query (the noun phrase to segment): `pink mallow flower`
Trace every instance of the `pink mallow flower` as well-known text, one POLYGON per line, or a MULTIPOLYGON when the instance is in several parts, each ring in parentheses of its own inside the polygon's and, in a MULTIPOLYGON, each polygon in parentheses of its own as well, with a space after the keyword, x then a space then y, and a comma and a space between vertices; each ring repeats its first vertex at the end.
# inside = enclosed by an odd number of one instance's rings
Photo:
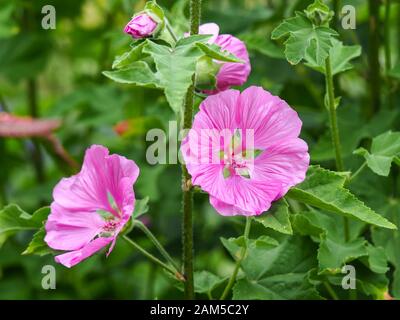
POLYGON ((200 26, 199 30, 199 34, 209 34, 213 35, 208 42, 211 44, 213 43, 219 46, 222 50, 226 50, 237 57, 245 63, 229 63, 217 61, 222 64, 222 65, 216 77, 217 81, 215 90, 205 91, 209 94, 214 94, 218 92, 223 91, 233 86, 240 86, 246 82, 251 70, 251 67, 248 53, 245 44, 237 38, 228 34, 219 34, 219 26, 214 23, 208 23, 200 26))
POLYGON ((112 251, 118 235, 130 218, 134 209, 135 201, 133 186, 139 174, 139 169, 134 162, 116 154, 109 155, 108 149, 98 145, 93 145, 86 151, 82 168, 79 173, 71 177, 62 179, 53 190, 53 196, 54 200, 51 205, 51 212, 45 225, 46 233, 45 241, 51 249, 69 251, 55 257, 55 261, 67 267, 72 267, 111 243, 107 256, 112 251))
POLYGON ((133 17, 129 23, 128 23, 124 29, 124 32, 131 35, 134 38, 138 39, 147 37, 151 36, 157 27, 158 24, 147 14, 146 13, 142 13, 133 17))
POLYGON ((259 87, 252 86, 241 92, 231 89, 208 97, 200 104, 200 110, 195 116, 193 125, 182 143, 181 151, 188 170, 192 177, 192 184, 200 187, 210 195, 210 204, 222 215, 258 215, 268 210, 272 202, 284 196, 291 187, 303 181, 309 165, 308 145, 298 137, 301 130, 302 123, 297 114, 286 102, 259 87))

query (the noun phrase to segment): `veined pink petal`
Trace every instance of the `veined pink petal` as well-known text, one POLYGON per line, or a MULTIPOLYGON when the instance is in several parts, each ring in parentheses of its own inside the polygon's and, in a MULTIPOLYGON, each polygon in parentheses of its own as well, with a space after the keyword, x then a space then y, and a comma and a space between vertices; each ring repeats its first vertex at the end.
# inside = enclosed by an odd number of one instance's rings
POLYGON ((81 249, 62 254, 55 257, 55 261, 69 268, 74 266, 79 263, 83 260, 91 256, 95 253, 103 248, 115 239, 112 237, 108 238, 97 238, 86 245, 81 249))
POLYGON ((192 183, 199 186, 210 195, 210 202, 221 215, 257 215, 269 209, 272 202, 283 196, 289 188, 303 181, 309 165, 308 147, 304 141, 298 138, 302 124, 296 112, 289 107, 283 100, 258 87, 250 87, 241 94, 234 90, 228 90, 206 98, 201 104, 199 113, 195 116, 192 128, 182 143, 182 154, 188 170, 192 177, 192 183), (205 130, 212 130, 212 143, 199 140, 205 130), (213 138, 218 136, 218 132, 224 132, 228 130, 228 135, 220 134, 220 141, 213 138), (230 140, 232 144, 227 149, 225 142, 230 140), (217 162, 210 161, 216 154, 217 162))
POLYGON ((88 244, 94 237, 100 233, 105 223, 105 222, 98 213, 92 212, 70 212, 62 207, 53 202, 51 205, 51 213, 49 216, 45 226, 46 231, 45 242, 52 248, 56 250, 77 250, 88 244))
POLYGON ((218 129, 216 130, 236 129, 238 124, 238 117, 241 117, 237 113, 239 110, 238 106, 240 93, 238 90, 231 89, 220 93, 218 97, 210 96, 201 103, 200 108, 200 112, 196 114, 192 128, 195 130, 200 129, 218 129))
POLYGON ((284 139, 296 138, 300 133, 302 123, 296 111, 289 107, 286 102, 278 97, 272 95, 261 87, 251 86, 243 91, 240 97, 240 110, 238 111, 241 116, 241 129, 251 128, 254 129, 254 144, 255 148, 263 149, 275 143, 284 139))
POLYGON ((134 162, 116 154, 109 155, 108 149, 102 146, 93 145, 86 151, 83 165, 81 171, 76 175, 62 180, 58 183, 53 192, 54 201, 51 206, 51 211, 46 226, 46 235, 45 240, 50 247, 57 250, 73 250, 56 257, 56 261, 70 267, 78 263, 111 242, 112 242, 107 255, 112 251, 118 234, 130 218, 134 209, 135 199, 133 185, 139 175, 139 169, 134 162))
POLYGON ((237 57, 245 63, 224 63, 219 71, 217 75, 217 91, 222 91, 227 89, 233 86, 240 86, 246 82, 251 70, 251 67, 248 53, 245 45, 242 41, 235 37, 227 34, 222 34, 224 35, 219 35, 215 41, 215 44, 219 45, 223 51, 224 49, 237 57))
POLYGON ((263 181, 259 181, 242 177, 235 175, 224 180, 224 184, 219 186, 222 189, 226 191, 222 193, 220 191, 215 197, 211 192, 210 202, 216 204, 215 208, 221 215, 259 215, 270 208, 271 204, 277 197, 277 196, 281 191, 282 185, 277 181, 269 180, 263 181))
POLYGON ((283 189, 277 196, 279 198, 287 192, 289 188, 296 185, 304 180, 306 172, 309 166, 310 157, 309 157, 307 144, 302 140, 298 138, 292 138, 294 139, 284 140, 279 142, 263 151, 254 161, 254 169, 250 176, 254 179, 259 180, 273 179, 281 182, 283 189))
POLYGON ((124 32, 131 35, 134 38, 138 39, 151 36, 156 29, 157 27, 157 23, 147 14, 143 13, 133 17, 129 23, 128 23, 124 29, 124 32))
MULTIPOLYGON (((246 82, 251 70, 251 66, 249 57, 246 46, 242 41, 232 35, 226 34, 219 35, 219 26, 214 23, 207 23, 199 26, 199 34, 209 34, 213 35, 208 41, 209 44, 216 44, 223 50, 231 53, 243 61, 245 63, 233 63, 216 61, 217 63, 221 63, 222 65, 216 76, 217 83, 215 90, 204 90, 204 92, 211 95, 230 88, 230 87, 242 85, 246 82)), ((189 33, 185 33, 185 36, 189 36, 189 33)))
POLYGON ((111 212, 116 215, 120 214, 110 205, 109 196, 111 195, 121 211, 132 208, 133 204, 128 205, 125 200, 133 201, 134 197, 133 189, 124 187, 126 183, 121 183, 122 179, 128 180, 132 185, 136 180, 139 173, 139 170, 135 163, 119 155, 113 155, 109 156, 108 150, 103 146, 93 145, 86 152, 81 172, 73 177, 62 179, 53 191, 53 199, 60 205, 72 211, 89 211, 94 212, 100 209, 111 212))
POLYGON ((214 35, 209 39, 208 43, 212 44, 213 43, 215 42, 219 34, 219 31, 220 29, 218 25, 214 23, 205 23, 207 24, 202 24, 199 28, 199 34, 210 35, 214 35))

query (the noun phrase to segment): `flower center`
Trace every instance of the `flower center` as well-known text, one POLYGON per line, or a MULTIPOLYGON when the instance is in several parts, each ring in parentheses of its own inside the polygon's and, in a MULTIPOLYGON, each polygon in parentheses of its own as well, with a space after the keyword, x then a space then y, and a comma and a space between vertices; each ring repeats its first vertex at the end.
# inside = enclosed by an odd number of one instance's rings
POLYGON ((115 220, 110 220, 108 221, 107 221, 103 228, 103 231, 108 232, 112 232, 110 233, 114 232, 119 225, 119 222, 115 220))
POLYGON ((236 130, 234 134, 231 139, 229 146, 224 150, 220 150, 220 158, 223 162, 225 166, 223 171, 224 179, 234 175, 238 175, 246 178, 250 178, 250 173, 255 159, 263 150, 251 149, 243 149, 242 137, 239 130, 236 130))
POLYGON ((113 236, 120 225, 120 221, 116 219, 112 218, 107 218, 109 219, 105 219, 106 222, 102 229, 101 233, 98 235, 101 237, 109 237, 113 236))

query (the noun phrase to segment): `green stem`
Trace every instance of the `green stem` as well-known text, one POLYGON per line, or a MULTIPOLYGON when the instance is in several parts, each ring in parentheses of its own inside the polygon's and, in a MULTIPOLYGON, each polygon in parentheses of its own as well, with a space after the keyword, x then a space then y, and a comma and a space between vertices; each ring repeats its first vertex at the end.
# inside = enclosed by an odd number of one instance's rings
POLYGON ((175 44, 178 40, 178 39, 169 22, 166 18, 165 20, 165 25, 167 30, 171 37, 174 40, 175 44))
POLYGON ((369 68, 369 75, 368 79, 369 87, 370 99, 370 103, 369 108, 365 108, 367 118, 369 119, 380 109, 381 99, 380 101, 381 91, 380 67, 379 58, 379 49, 380 39, 379 28, 380 24, 379 17, 379 11, 380 1, 374 0, 369 0, 369 48, 368 52, 369 68))
POLYGON ((385 9, 385 21, 384 28, 385 40, 385 67, 386 71, 392 70, 391 69, 391 53, 390 38, 391 30, 390 25, 391 5, 391 0, 386 0, 385 9))
POLYGON ((331 136, 334 150, 335 151, 336 167, 337 171, 344 171, 344 167, 341 152, 341 148, 339 132, 337 121, 337 116, 336 111, 334 90, 333 79, 330 57, 328 56, 325 62, 326 76, 325 74, 326 82, 326 87, 328 98, 328 106, 331 136))
POLYGON ((334 25, 336 30, 338 31, 339 29, 340 18, 341 8, 341 0, 333 0, 333 9, 335 13, 335 23, 334 25))
POLYGON ((138 220, 134 220, 133 225, 135 227, 137 227, 142 230, 145 235, 150 239, 161 254, 173 267, 174 268, 176 273, 179 273, 179 268, 175 262, 162 245, 149 229, 140 221, 138 220))
MULTIPOLYGON (((326 87, 328 99, 328 106, 331 136, 332 141, 335 152, 336 166, 337 171, 344 171, 344 166, 342 157, 341 152, 341 148, 339 131, 338 127, 336 110, 334 89, 333 80, 330 57, 328 56, 325 62, 326 78, 326 87)), ((344 217, 344 231, 346 243, 349 239, 349 222, 347 218, 348 217, 344 217)))
POLYGON ((152 261, 160 266, 173 275, 179 280, 183 279, 177 274, 175 270, 168 265, 164 263, 160 260, 147 251, 138 244, 131 239, 125 235, 124 234, 123 238, 126 242, 139 251, 145 256, 152 261))
POLYGON ((251 217, 246 217, 246 222, 244 234, 244 245, 241 250, 239 258, 236 263, 234 270, 231 277, 220 298, 220 300, 224 300, 226 298, 230 291, 236 280, 237 275, 243 260, 246 255, 248 246, 248 239, 250 231, 251 223, 251 217))
POLYGON ((392 68, 391 43, 390 44, 391 38, 391 28, 390 24, 391 8, 391 0, 386 0, 385 7, 385 11, 384 34, 384 40, 385 62, 385 70, 386 78, 388 89, 388 105, 392 110, 394 105, 393 94, 393 88, 392 90, 393 85, 391 77, 390 78, 389 73, 392 68))
MULTIPOLYGON (((193 216, 192 212, 193 206, 193 193, 190 181, 191 181, 190 175, 185 165, 182 165, 182 190, 183 194, 182 201, 182 209, 183 213, 182 230, 183 260, 183 269, 185 278, 184 293, 186 299, 194 299, 194 279, 193 275, 194 271, 193 264, 193 216)), ((194 85, 191 85, 186 95, 185 103, 183 113, 183 121, 182 125, 183 129, 190 129, 192 125, 194 94, 194 85)), ((198 34, 201 12, 201 0, 190 0, 190 35, 198 34)), ((193 84, 194 82, 194 75, 193 77, 193 84)))
POLYGON ((367 165, 367 162, 365 161, 354 174, 352 174, 349 180, 349 181, 353 181, 353 179, 355 179, 364 169, 367 165))
POLYGON ((326 289, 331 296, 334 300, 339 300, 339 299, 336 293, 333 289, 331 285, 326 281, 323 282, 323 283, 326 289))
MULTIPOLYGON (((35 170, 37 182, 42 185, 45 181, 44 163, 43 157, 38 140, 32 139, 33 148, 31 154, 32 162, 35 170)), ((27 79, 27 95, 29 114, 32 118, 37 118, 39 115, 37 101, 37 83, 35 79, 27 79)))

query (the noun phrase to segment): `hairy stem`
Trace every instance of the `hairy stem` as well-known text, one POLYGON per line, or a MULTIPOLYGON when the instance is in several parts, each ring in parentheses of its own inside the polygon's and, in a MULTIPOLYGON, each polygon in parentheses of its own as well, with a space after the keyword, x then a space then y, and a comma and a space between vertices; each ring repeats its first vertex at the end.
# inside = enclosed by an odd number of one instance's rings
POLYGON ((358 168, 356 172, 353 173, 355 174, 352 174, 349 180, 349 181, 353 181, 364 169, 367 165, 367 163, 365 160, 364 163, 358 168))
MULTIPOLYGON (((193 191, 190 183, 191 179, 190 175, 185 165, 182 165, 182 189, 183 193, 182 204, 183 217, 182 226, 183 263, 183 271, 186 280, 184 284, 184 294, 186 299, 194 299, 194 283, 193 274, 194 270, 193 265, 193 220, 192 214, 193 202, 193 191)), ((183 129, 190 129, 192 125, 194 94, 194 85, 191 85, 186 95, 185 103, 183 113, 183 121, 182 125, 183 129)), ((201 0, 190 0, 190 35, 198 34, 201 12, 201 0)), ((194 75, 193 77, 193 84, 194 82, 194 75)))
POLYGON ((379 46, 380 42, 379 27, 380 23, 379 18, 379 11, 380 1, 374 0, 369 0, 369 48, 368 52, 369 68, 369 75, 368 79, 370 96, 370 102, 369 107, 365 109, 366 111, 366 116, 369 120, 380 108, 381 102, 380 98, 381 94, 381 87, 379 55, 379 46))
POLYGON ((157 258, 147 251, 134 241, 125 235, 124 234, 123 239, 134 248, 136 249, 149 259, 163 268, 167 271, 174 275, 177 279, 182 281, 182 277, 181 279, 174 269, 157 258))
POLYGON ((333 9, 335 13, 334 24, 335 29, 338 31, 339 29, 340 18, 341 10, 341 0, 333 0, 333 9))
POLYGON ((236 262, 236 264, 233 272, 226 287, 225 288, 222 295, 221 294, 220 300, 224 300, 226 298, 235 282, 239 270, 242 262, 246 255, 248 246, 248 239, 250 231, 251 223, 251 217, 246 217, 246 222, 244 234, 244 245, 241 250, 239 258, 236 262))
MULTIPOLYGON (((336 110, 334 89, 333 80, 330 57, 328 56, 325 62, 325 68, 326 72, 325 76, 326 80, 326 87, 328 99, 328 106, 330 126, 331 137, 333 146, 335 152, 336 168, 339 171, 344 171, 344 166, 342 157, 341 152, 341 148, 339 131, 338 127, 336 110)), ((345 240, 348 241, 349 239, 349 223, 348 218, 344 217, 344 228, 345 240)))
POLYGON ((326 86, 328 101, 328 109, 329 113, 330 129, 333 147, 335 152, 336 168, 339 171, 344 171, 343 158, 342 160, 340 139, 338 126, 335 102, 335 98, 333 80, 330 57, 328 57, 325 62, 326 76, 325 74, 326 82, 326 86))
POLYGON ((174 40, 175 44, 178 40, 178 39, 168 20, 166 18, 165 20, 165 25, 167 30, 171 37, 174 40))
MULTIPOLYGON (((133 226, 138 228, 142 230, 145 235, 150 239, 159 251, 164 258, 171 264, 177 274, 180 274, 179 269, 179 268, 175 262, 165 249, 158 240, 153 234, 141 221, 137 220, 133 221, 133 226)), ((180 277, 183 278, 183 276, 180 277)))

